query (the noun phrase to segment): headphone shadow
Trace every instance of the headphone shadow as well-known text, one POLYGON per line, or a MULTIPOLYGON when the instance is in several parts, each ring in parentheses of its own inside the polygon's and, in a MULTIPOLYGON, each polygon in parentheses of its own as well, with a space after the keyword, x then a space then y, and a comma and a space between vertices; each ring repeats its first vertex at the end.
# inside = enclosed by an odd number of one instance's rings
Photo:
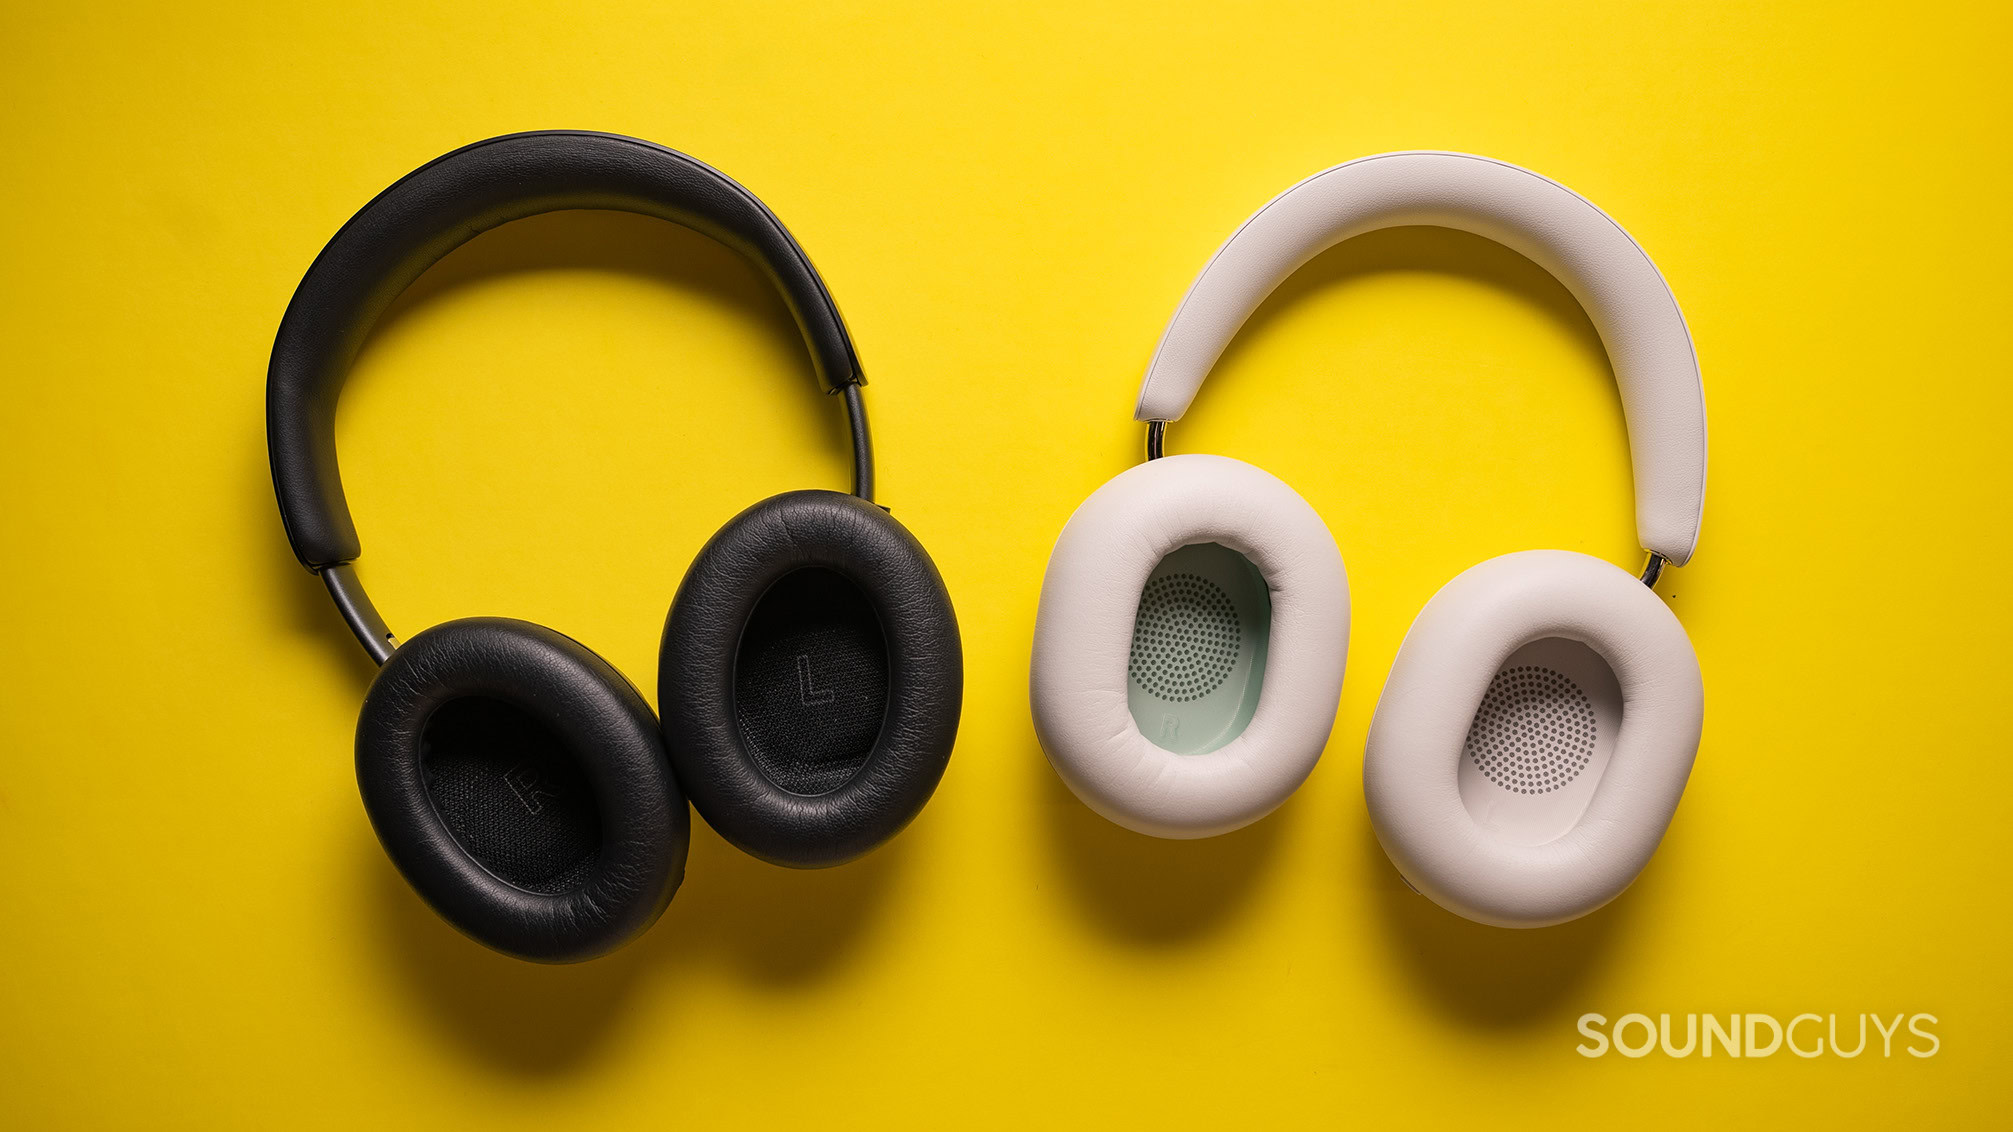
POLYGON ((1291 802, 1251 825, 1217 837, 1189 840, 1160 838, 1138 833, 1112 822, 1081 801, 1053 769, 1045 755, 1023 759, 1043 781, 1038 788, 1051 855, 1083 917, 1116 941, 1147 948, 1173 945, 1218 930, 1247 899, 1268 860, 1272 858, 1293 808, 1291 802))
MULTIPOLYGON (((695 814, 685 882, 660 921, 632 945, 581 965, 544 965, 511 959, 477 944, 440 919, 406 884, 375 841, 358 806, 354 884, 364 936, 386 978, 458 1045, 498 1068, 530 1075, 562 1074, 608 1042, 647 974, 661 970, 680 982, 716 962, 757 986, 784 987, 816 979, 846 962, 902 867, 915 831, 856 862, 810 874, 751 859, 713 834, 695 814)), ((367 357, 373 341, 452 289, 508 273, 565 268, 626 272, 730 308, 793 346, 806 388, 816 389, 811 362, 785 305, 757 269, 723 246, 689 229, 621 212, 575 211, 532 216, 481 235, 434 264, 378 318, 358 355, 367 357)), ((317 582, 294 559, 277 521, 268 524, 272 617, 286 632, 319 638, 360 700, 376 672, 317 582)), ((848 466, 852 451, 844 417, 831 402, 807 397, 791 399, 825 438, 831 459, 848 466)), ((246 514, 275 515, 270 470, 261 436, 246 514)))
POLYGON ((1655 863, 1613 902, 1579 919, 1546 928, 1514 929, 1478 924, 1445 909, 1410 888, 1389 861, 1366 820, 1359 855, 1367 886, 1373 891, 1382 935, 1394 962, 1431 1003, 1454 1020, 1486 1030, 1518 1030, 1543 1019, 1590 984, 1636 932, 1642 905, 1651 900, 1655 863))
MULTIPOLYGON (((365 834, 352 857, 363 874, 361 917, 376 934, 371 950, 388 983, 406 992, 400 997, 432 1023, 435 1029, 491 1066, 527 1075, 554 1075, 580 1063, 607 1040, 648 959, 637 945, 598 960, 572 965, 547 965, 525 962, 496 953, 467 938, 435 914, 405 882, 372 838, 365 834)), ((363 813, 356 813, 357 823, 367 829, 363 813)))
MULTIPOLYGON (((1375 230, 1347 240, 1316 255, 1270 293, 1234 336, 1212 370, 1218 373, 1230 366, 1264 333, 1266 326, 1307 295, 1384 272, 1429 272, 1475 281, 1537 306, 1571 336, 1580 352, 1605 376, 1605 385, 1618 418, 1621 404, 1610 361, 1595 327, 1571 292, 1544 268, 1509 248, 1478 235, 1436 226, 1408 226, 1375 230)), ((1205 406, 1220 381, 1205 381, 1195 402, 1205 406)))
POLYGON ((586 1062, 616 1034, 621 1016, 639 1000, 642 981, 663 972, 681 986, 716 958, 756 985, 780 990, 817 978, 843 963, 882 902, 904 850, 898 841, 854 863, 813 873, 768 865, 740 853, 696 820, 686 880, 661 918, 642 937, 610 955, 578 964, 546 965, 512 959, 468 939, 431 910, 368 838, 355 856, 367 875, 364 916, 377 927, 379 961, 443 1034, 490 1065, 527 1076, 559 1075, 586 1062))
POLYGON ((923 833, 914 824, 887 843, 856 860, 830 868, 807 870, 774 865, 753 858, 712 832, 696 814, 686 881, 656 932, 668 929, 673 951, 682 946, 711 949, 744 980, 762 989, 785 990, 828 976, 856 954, 858 944, 883 907, 923 833))

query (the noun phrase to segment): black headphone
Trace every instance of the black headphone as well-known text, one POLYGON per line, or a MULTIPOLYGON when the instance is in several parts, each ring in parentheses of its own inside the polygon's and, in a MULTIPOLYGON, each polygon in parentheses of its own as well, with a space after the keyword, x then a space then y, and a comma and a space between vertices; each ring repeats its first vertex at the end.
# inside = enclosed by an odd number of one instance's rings
POLYGON ((682 879, 689 837, 685 793, 720 835, 758 858, 799 868, 841 864, 899 833, 934 793, 953 745, 962 704, 962 651, 950 599, 927 551, 872 498, 872 452, 853 344, 821 277, 779 220, 746 188, 689 156, 637 139, 587 131, 543 131, 489 138, 436 159, 387 188, 346 223, 311 264, 281 320, 267 380, 267 427, 271 468, 282 518, 296 558, 321 578, 356 637, 379 665, 358 718, 355 765, 366 811, 391 861, 439 915, 495 950, 545 962, 587 959, 623 945, 660 916, 682 879), (341 485, 334 443, 335 405, 351 362, 374 321, 426 268, 474 236, 515 219, 572 208, 632 211, 689 227, 733 248, 766 272, 805 335, 823 391, 842 395, 852 435, 854 491, 794 491, 757 503, 730 521, 697 555, 669 611, 660 654, 661 726, 636 688, 600 657, 569 637, 521 620, 471 617, 433 626, 400 645, 372 605, 352 567, 361 550, 341 485))

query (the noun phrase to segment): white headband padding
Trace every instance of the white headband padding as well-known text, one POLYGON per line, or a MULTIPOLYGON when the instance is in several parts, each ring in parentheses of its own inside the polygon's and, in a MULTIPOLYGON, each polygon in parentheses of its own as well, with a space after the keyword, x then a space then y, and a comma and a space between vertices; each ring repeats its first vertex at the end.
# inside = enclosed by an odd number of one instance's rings
POLYGON ((1311 176, 1267 203, 1224 242, 1194 282, 1165 330, 1143 379, 1135 419, 1176 421, 1186 412, 1204 379, 1247 318, 1278 285, 1320 252, 1355 236, 1384 228, 1425 224, 1467 231, 1500 243, 1536 262, 1559 279, 1581 303, 1604 343, 1619 385, 1632 449, 1639 535, 1643 546, 1682 566, 1695 549, 1705 490, 1705 422, 1702 389, 1691 339, 1674 297, 1652 261, 1623 229, 1589 201, 1537 173, 1487 158, 1443 152, 1406 152, 1365 157, 1311 176))
POLYGON ((1158 459, 1133 467, 1102 486, 1076 510, 1059 537, 1045 577, 1035 629, 1030 684, 1035 730, 1055 770, 1085 803, 1115 823, 1158 837, 1195 838, 1227 832, 1261 818, 1282 803, 1315 767, 1332 728, 1344 672, 1349 619, 1347 586, 1339 550, 1311 506, 1281 480, 1247 463, 1219 456, 1192 454, 1158 459), (1258 706, 1246 729, 1224 747, 1202 754, 1175 754, 1142 735, 1128 707, 1128 660, 1142 590, 1152 570, 1170 553, 1187 544, 1215 542, 1244 555, 1265 579, 1272 605, 1269 649, 1258 706))
POLYGON ((1365 793, 1375 833, 1389 857, 1414 887, 1444 907, 1479 922, 1509 927, 1539 927, 1585 915, 1622 893, 1649 860, 1673 816, 1694 759, 1702 728, 1703 696, 1699 667, 1688 638, 1664 602, 1632 575, 1598 559, 1567 551, 1538 550, 1501 556, 1469 569, 1442 588, 1419 614, 1401 647, 1371 723, 1363 768, 1365 793), (1622 694, 1622 716, 1612 756, 1583 814, 1570 831, 1542 845, 1504 841, 1478 824, 1463 802, 1457 781, 1467 733, 1496 672, 1519 647, 1546 637, 1582 642, 1611 667, 1622 694))

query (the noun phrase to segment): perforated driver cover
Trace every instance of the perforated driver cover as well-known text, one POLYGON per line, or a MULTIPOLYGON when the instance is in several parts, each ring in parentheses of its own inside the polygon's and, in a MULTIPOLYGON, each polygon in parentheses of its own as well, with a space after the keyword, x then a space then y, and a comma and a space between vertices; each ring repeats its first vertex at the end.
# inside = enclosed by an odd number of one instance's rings
POLYGON ((1595 750, 1597 735, 1595 715, 1585 694, 1573 680, 1552 669, 1536 666, 1516 666, 1499 671, 1485 694, 1465 740, 1465 753, 1494 784, 1521 794, 1547 794, 1569 784, 1586 768, 1595 750))
POLYGON ((1155 578, 1144 587, 1134 628, 1129 666, 1129 677, 1147 693, 1171 702, 1190 702, 1216 690, 1231 673, 1239 655, 1242 633, 1234 604, 1218 585, 1194 573, 1178 573, 1155 578))

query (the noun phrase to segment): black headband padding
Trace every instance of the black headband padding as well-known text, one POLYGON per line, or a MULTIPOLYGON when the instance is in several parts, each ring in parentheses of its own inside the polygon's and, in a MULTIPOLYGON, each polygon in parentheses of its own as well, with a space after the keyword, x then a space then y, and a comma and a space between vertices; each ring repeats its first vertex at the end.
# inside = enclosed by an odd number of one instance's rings
POLYGON ((689 811, 665 758, 656 720, 641 695, 605 661, 570 638, 524 621, 471 617, 428 628, 399 647, 376 674, 360 712, 355 765, 364 805, 384 849, 412 887, 444 918, 478 942, 520 958, 568 963, 607 953, 640 933, 659 917, 683 878, 689 839, 689 811), (427 761, 428 728, 436 714, 471 700, 499 701, 555 739, 568 764, 564 774, 528 776, 508 752, 497 766, 501 798, 535 812, 554 805, 586 809, 598 818, 593 849, 560 884, 520 887, 497 876, 460 842, 439 809, 427 761), (564 792, 583 783, 590 799, 568 798, 564 792))
POLYGON ((348 221, 316 258, 293 296, 278 331, 268 377, 267 421, 271 466, 283 519, 297 558, 311 569, 354 560, 361 549, 343 492, 334 443, 335 409, 348 369, 375 320, 425 269, 474 236, 514 220, 552 211, 590 209, 636 212, 689 227, 730 247, 761 268, 781 293, 807 342, 818 379, 827 393, 863 382, 853 348, 836 305, 809 259, 777 218, 750 192, 717 170, 676 151, 637 139, 586 131, 544 131, 508 135, 474 143, 428 163, 385 190, 348 221))
MULTIPOLYGON (((689 568, 667 618, 660 657, 659 700, 668 755, 684 789, 709 825, 731 843, 766 861, 796 867, 834 866, 865 853, 897 834, 923 808, 941 779, 955 740, 962 702, 962 654, 955 616, 940 574, 920 543, 884 510, 850 495, 827 491, 797 491, 773 497, 744 510, 709 541, 689 568), (791 792, 763 773, 737 709, 736 667, 749 621, 773 586, 792 573, 809 569, 831 570, 853 584, 871 607, 886 647, 885 708, 869 753, 847 781, 813 795, 791 792)), ((801 689, 787 670, 781 694, 814 701, 850 692, 834 685, 842 673, 805 673, 801 689)))

